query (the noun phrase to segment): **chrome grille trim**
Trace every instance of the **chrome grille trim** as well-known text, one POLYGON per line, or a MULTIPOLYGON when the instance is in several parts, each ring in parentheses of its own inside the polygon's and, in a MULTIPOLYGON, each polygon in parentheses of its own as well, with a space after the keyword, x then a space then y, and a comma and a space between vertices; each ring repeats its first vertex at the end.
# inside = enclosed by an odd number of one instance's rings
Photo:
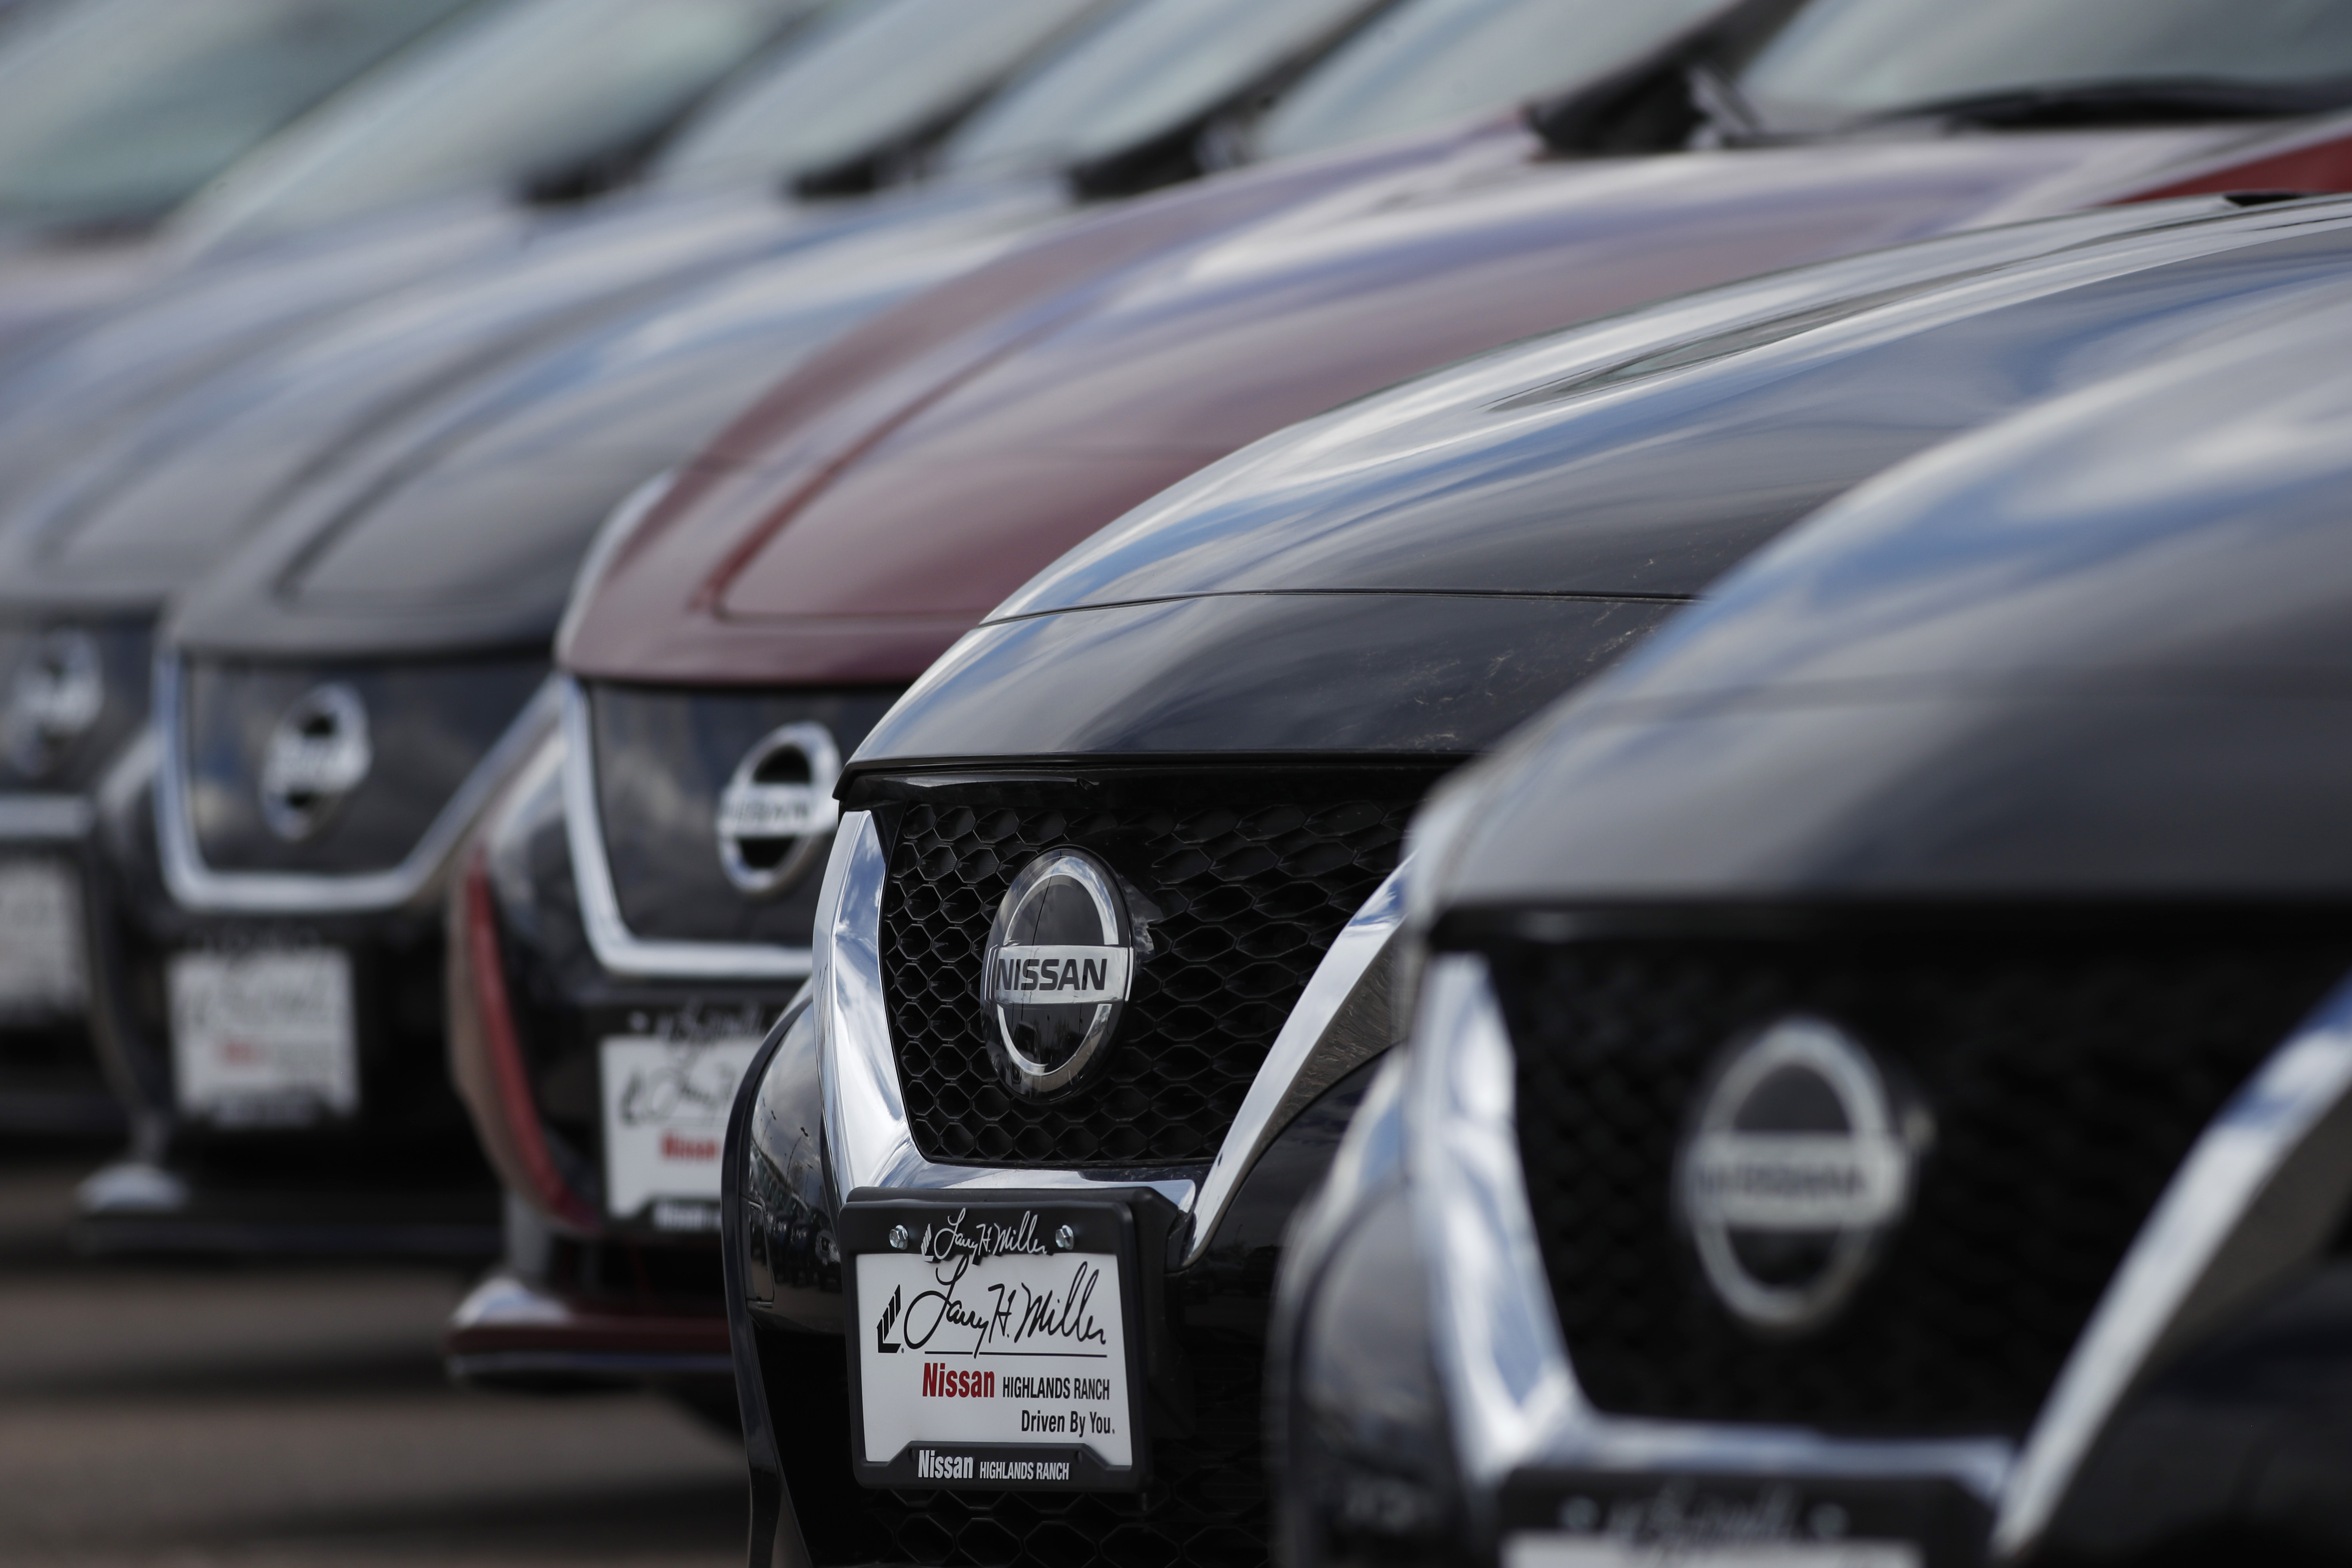
POLYGON ((563 742, 562 784, 566 833, 584 930, 598 963, 610 973, 631 977, 799 981, 810 975, 812 950, 760 943, 735 943, 645 939, 631 931, 623 914, 603 837, 593 751, 593 728, 587 695, 576 679, 559 677, 563 742))
POLYGON ((376 911, 407 905, 425 894, 511 766, 530 751, 556 722, 558 688, 552 679, 543 682, 487 753, 471 770, 401 863, 386 870, 354 874, 217 871, 205 861, 194 831, 189 797, 182 659, 167 654, 157 658, 152 723, 163 752, 155 781, 154 811, 162 872, 167 889, 179 906, 194 912, 253 914, 338 914, 376 911))
POLYGON ((2233 1096, 2199 1138, 2131 1246, 2021 1446, 1999 1438, 1849 1440, 1802 1428, 1614 1417, 1583 1398, 1560 1335, 1517 1157, 1512 1046, 1482 957, 1443 953, 1429 963, 1411 1050, 1404 1114, 1418 1244, 1432 1264, 1435 1342, 1463 1467, 1485 1499, 1514 1469, 1540 1467, 1664 1476, 1698 1470, 1766 1477, 1935 1477, 1956 1482, 1994 1509, 1993 1556, 2014 1562, 2038 1544, 2109 1420, 2166 1356, 2324 1247, 2352 1192, 2352 982, 2338 987, 2233 1096))
POLYGON ((1339 1009, 1402 921, 1405 905, 1403 865, 1389 876, 1350 921, 1311 976, 1306 993, 1285 1024, 1212 1164, 1203 1170, 1092 1168, 1080 1170, 933 1163, 915 1145, 900 1087, 883 987, 880 942, 881 903, 887 879, 887 857, 870 812, 842 815, 817 910, 813 984, 824 1034, 826 1133, 835 1202, 864 1187, 940 1189, 1152 1187, 1192 1218, 1184 1262, 1200 1257, 1249 1168, 1279 1128, 1276 1120, 1291 1083, 1339 1009))

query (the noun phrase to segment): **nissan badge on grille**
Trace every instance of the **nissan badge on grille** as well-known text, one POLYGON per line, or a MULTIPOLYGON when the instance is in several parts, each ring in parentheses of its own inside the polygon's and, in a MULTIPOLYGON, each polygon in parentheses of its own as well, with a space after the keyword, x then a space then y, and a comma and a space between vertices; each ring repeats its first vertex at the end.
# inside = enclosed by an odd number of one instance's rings
POLYGON ((1899 1104, 1871 1055, 1836 1026, 1814 1017, 1794 1016, 1776 1022, 1736 1048, 1710 1079, 1679 1156, 1675 1184, 1677 1205, 1706 1279, 1723 1305, 1754 1330, 1775 1333, 1804 1332, 1832 1319, 1865 1278, 1884 1242, 1908 1208, 1916 1161, 1931 1134, 1925 1110, 1899 1104))
POLYGON ((1010 1089, 1029 1098, 1045 1097, 1076 1084, 1101 1058, 1130 994, 1138 952, 1138 938, 1119 879, 1108 865, 1086 850, 1066 847, 1046 850, 1014 878, 1001 903, 986 947, 981 991, 992 1022, 991 1048, 1010 1089))

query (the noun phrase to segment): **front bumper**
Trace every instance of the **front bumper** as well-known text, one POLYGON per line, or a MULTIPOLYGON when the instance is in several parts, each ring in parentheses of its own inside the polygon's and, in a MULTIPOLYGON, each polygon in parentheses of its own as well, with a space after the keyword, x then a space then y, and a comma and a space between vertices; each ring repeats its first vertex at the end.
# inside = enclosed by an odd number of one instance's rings
POLYGON ((711 1297, 635 1304, 593 1298, 575 1289, 563 1291, 502 1268, 479 1282, 453 1314, 443 1339, 446 1362, 453 1379, 470 1385, 536 1391, 618 1385, 650 1380, 698 1379, 723 1383, 732 1380, 725 1318, 711 1297))

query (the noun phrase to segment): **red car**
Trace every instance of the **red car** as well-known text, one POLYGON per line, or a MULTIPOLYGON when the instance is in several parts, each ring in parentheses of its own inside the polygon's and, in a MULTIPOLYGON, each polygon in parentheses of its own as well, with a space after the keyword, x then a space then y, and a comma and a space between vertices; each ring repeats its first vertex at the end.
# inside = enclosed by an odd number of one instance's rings
MULTIPOLYGON (((877 320, 776 388, 598 556, 558 650, 572 680, 563 737, 517 775, 457 895, 455 1068, 499 1173, 535 1220, 451 1327, 452 1362, 541 1355, 548 1366, 719 1354, 725 1332, 706 1239, 711 1119, 625 1119, 618 1093, 654 1070, 688 1107, 719 1099, 809 968, 838 765, 905 685, 1032 573, 1162 488, 1285 424, 1444 362, 1681 289, 1877 246, 2079 207, 2200 191, 2344 188, 2352 182, 2352 117, 2312 118, 2352 98, 2323 84, 2352 77, 2352 32, 2276 4, 2171 6, 2168 37, 2150 37, 2127 0, 2067 9, 2002 4, 1936 47, 1959 13, 1911 0, 1741 5, 1603 84, 1509 122, 1389 146, 1375 155, 1244 174, 1143 203, 1038 242, 877 320), (2223 75, 2184 82, 2175 54, 2223 75)), ((991 1142, 976 1123, 964 1149, 923 1148, 924 1170, 1000 1185, 1078 1169, 1133 1184, 1172 1173, 991 1142)), ((838 1266, 815 1219, 791 1279, 816 1362, 838 1356, 838 1266)), ((784 1466, 832 1464, 830 1432, 784 1466)), ((1255 1419, 1204 1394, 1203 1422, 1255 1419)))

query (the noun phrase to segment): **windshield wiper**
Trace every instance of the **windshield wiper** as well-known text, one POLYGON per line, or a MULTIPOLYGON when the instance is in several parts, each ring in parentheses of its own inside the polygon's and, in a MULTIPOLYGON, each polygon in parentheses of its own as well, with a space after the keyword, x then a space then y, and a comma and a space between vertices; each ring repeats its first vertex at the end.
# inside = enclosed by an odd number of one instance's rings
POLYGON ((2263 86, 2211 78, 2063 83, 1935 100, 1874 112, 1850 123, 1864 125, 1916 118, 1937 118, 1993 127, 2029 127, 2158 123, 2298 115, 2352 103, 2352 81, 2263 86))

